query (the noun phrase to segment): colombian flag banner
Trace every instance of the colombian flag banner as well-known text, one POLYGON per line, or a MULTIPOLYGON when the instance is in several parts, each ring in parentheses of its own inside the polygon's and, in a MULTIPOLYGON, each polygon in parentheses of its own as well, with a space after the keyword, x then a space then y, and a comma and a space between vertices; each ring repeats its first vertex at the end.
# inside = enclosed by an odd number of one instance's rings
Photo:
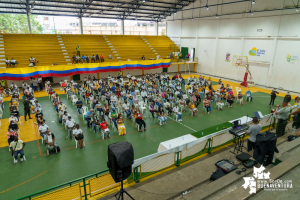
POLYGON ((147 70, 159 68, 165 68, 169 67, 171 63, 171 59, 164 59, 162 60, 155 60, 133 61, 111 62, 94 63, 80 64, 67 65, 45 66, 32 67, 16 68, 12 68, 0 69, 0 79, 11 80, 27 80, 31 77, 36 78, 40 76, 43 77, 48 77, 52 76, 57 77, 71 76, 77 74, 89 74, 101 72, 105 72, 125 70, 133 70, 138 69, 143 70, 147 70))

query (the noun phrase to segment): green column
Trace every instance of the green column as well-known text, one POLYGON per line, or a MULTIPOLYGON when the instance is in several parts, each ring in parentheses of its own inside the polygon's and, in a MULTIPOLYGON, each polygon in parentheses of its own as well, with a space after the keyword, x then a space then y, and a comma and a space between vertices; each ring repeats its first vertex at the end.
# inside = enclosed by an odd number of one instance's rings
POLYGON ((210 154, 211 152, 211 144, 212 140, 213 139, 209 138, 208 143, 208 148, 207 153, 210 154))

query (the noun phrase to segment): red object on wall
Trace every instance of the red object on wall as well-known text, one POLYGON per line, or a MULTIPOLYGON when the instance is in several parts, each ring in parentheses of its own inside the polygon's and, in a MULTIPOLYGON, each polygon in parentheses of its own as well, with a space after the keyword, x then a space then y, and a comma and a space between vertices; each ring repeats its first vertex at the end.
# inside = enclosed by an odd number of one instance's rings
POLYGON ((246 72, 245 71, 244 80, 240 85, 247 87, 248 86, 247 81, 248 73, 246 72))

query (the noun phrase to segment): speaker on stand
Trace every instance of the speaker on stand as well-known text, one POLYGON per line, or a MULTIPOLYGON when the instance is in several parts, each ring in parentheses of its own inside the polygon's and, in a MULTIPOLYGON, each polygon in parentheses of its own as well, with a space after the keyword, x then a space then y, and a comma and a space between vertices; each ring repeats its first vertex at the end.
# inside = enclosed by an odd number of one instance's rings
POLYGON ((124 193, 128 195, 132 200, 134 200, 123 188, 123 180, 125 180, 129 177, 132 172, 132 165, 134 162, 134 153, 132 145, 128 142, 126 141, 124 142, 119 142, 108 145, 108 159, 107 166, 109 169, 110 173, 112 177, 116 183, 121 182, 121 188, 119 192, 115 195, 118 200, 124 198, 124 193))

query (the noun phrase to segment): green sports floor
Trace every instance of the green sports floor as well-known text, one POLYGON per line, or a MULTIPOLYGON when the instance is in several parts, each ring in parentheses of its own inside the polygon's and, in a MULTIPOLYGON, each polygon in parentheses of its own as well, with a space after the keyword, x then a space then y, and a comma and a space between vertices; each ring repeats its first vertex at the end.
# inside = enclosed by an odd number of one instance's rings
MULTIPOLYGON (((268 114, 270 110, 269 103, 269 94, 261 92, 255 92, 253 95, 253 103, 247 103, 244 98, 245 105, 238 105, 234 103, 232 108, 224 107, 223 111, 217 111, 213 103, 213 110, 209 115, 205 114, 202 102, 198 107, 199 111, 196 117, 191 117, 188 113, 183 113, 183 120, 181 124, 168 117, 167 124, 162 126, 158 125, 157 120, 149 117, 145 117, 147 128, 146 132, 138 132, 134 124, 129 119, 125 123, 127 134, 124 136, 119 136, 117 130, 113 131, 110 125, 112 138, 104 140, 98 131, 96 135, 91 129, 88 129, 85 121, 78 115, 76 107, 66 98, 66 95, 60 95, 61 99, 68 106, 68 111, 76 121, 80 124, 84 134, 85 148, 81 149, 76 149, 74 140, 65 139, 67 133, 64 128, 58 121, 58 117, 50 99, 46 97, 37 98, 39 102, 42 106, 44 115, 47 123, 51 131, 56 135, 56 141, 61 148, 61 153, 48 156, 46 154, 46 147, 38 140, 27 142, 24 150, 26 157, 26 161, 14 164, 11 154, 6 147, 0 148, 0 174, 1 178, 0 189, 0 200, 6 200, 15 199, 61 184, 81 177, 107 169, 107 146, 112 143, 123 141, 129 141, 133 146, 136 159, 143 157, 157 152, 158 147, 161 142, 185 135, 227 122, 246 115, 253 116, 255 111, 261 111, 263 115, 268 114), (40 156, 39 150, 40 148, 42 156, 40 156)), ((276 97, 275 105, 282 102, 283 97, 276 97)), ((24 116, 23 109, 23 105, 21 100, 20 105, 20 114, 24 116)), ((7 129, 3 125, 1 134, 5 134, 7 129)), ((3 118, 9 118, 8 110, 3 116, 3 118)), ((6 101, 5 106, 9 107, 6 101)))

